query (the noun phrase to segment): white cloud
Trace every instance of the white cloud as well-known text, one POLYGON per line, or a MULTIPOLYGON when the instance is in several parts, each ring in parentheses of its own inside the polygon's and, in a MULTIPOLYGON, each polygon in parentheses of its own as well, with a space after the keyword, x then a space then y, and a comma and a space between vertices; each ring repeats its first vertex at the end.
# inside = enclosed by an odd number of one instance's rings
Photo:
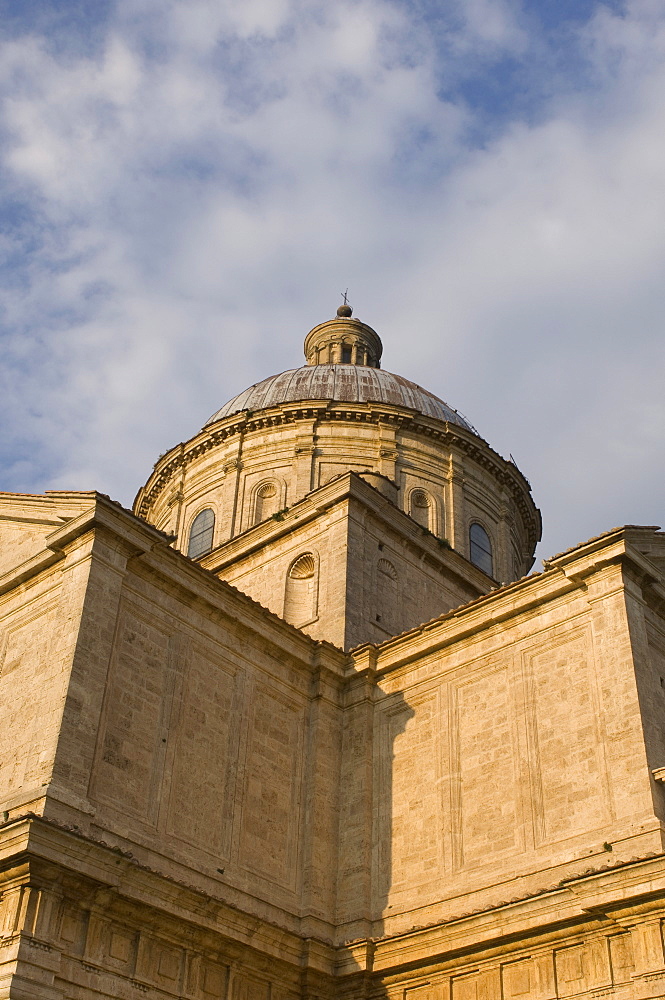
POLYGON ((520 23, 519 10, 516 5, 500 0, 464 0, 458 6, 464 29, 455 40, 457 47, 463 50, 478 48, 492 48, 515 53, 521 52, 529 45, 529 36, 520 23))
POLYGON ((308 328, 334 311, 339 291, 349 284, 357 313, 384 335, 386 366, 424 383, 466 413, 498 451, 514 453, 544 509, 547 554, 620 521, 657 520, 663 485, 663 282, 665 14, 654 2, 633 2, 620 17, 603 8, 579 31, 578 43, 590 73, 557 92, 530 123, 508 117, 483 144, 474 139, 480 118, 469 105, 440 93, 452 50, 486 62, 488 51, 516 55, 544 42, 528 36, 518 6, 484 0, 462 6, 466 17, 444 37, 407 5, 383 0, 347 0, 339 4, 128 0, 119 4, 101 51, 72 56, 31 35, 5 43, 0 54, 4 106, 6 197, 19 205, 0 247, 12 260, 4 306, 8 358, 2 418, 9 489, 96 486, 128 502, 159 452, 192 433, 227 398, 268 373, 299 363, 301 341, 308 328))

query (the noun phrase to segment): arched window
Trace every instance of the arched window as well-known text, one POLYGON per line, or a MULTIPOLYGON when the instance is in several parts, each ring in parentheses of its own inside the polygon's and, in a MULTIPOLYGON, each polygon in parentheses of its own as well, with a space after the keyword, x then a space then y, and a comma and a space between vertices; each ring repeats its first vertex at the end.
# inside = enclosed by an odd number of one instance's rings
POLYGON ((215 520, 215 516, 212 509, 208 508, 203 510, 195 517, 190 529, 189 540, 187 555, 193 558, 200 556, 210 551, 213 545, 213 540, 215 520))
POLYGON ((432 502, 431 498, 425 490, 421 489, 413 489, 410 494, 409 499, 409 513, 411 517, 424 527, 430 531, 432 502))
POLYGON ((287 575, 285 595, 284 618, 290 623, 299 627, 314 619, 316 615, 317 587, 316 561, 313 553, 309 552, 301 555, 292 563, 287 575))
POLYGON ((273 482, 269 481, 262 484, 256 490, 254 506, 254 524, 257 524, 267 519, 274 514, 277 510, 279 502, 279 493, 277 485, 273 482))
POLYGON ((470 544, 470 561, 489 576, 493 576, 493 561, 491 541, 485 529, 479 523, 471 523, 469 534, 470 544))

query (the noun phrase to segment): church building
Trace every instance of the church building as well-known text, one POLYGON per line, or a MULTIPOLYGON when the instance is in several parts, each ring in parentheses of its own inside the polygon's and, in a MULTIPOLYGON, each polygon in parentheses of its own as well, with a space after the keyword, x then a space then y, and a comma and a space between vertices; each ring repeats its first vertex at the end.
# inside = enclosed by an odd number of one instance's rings
POLYGON ((0 997, 15 1000, 433 1000, 546 1000, 599 997, 633 1000, 665 997, 665 534, 655 527, 625 525, 560 554, 529 575, 542 525, 528 482, 513 462, 499 456, 460 413, 424 388, 381 368, 381 337, 344 305, 305 337, 305 364, 255 384, 222 406, 195 437, 161 456, 129 511, 99 493, 50 491, 42 495, 0 493, 0 997))

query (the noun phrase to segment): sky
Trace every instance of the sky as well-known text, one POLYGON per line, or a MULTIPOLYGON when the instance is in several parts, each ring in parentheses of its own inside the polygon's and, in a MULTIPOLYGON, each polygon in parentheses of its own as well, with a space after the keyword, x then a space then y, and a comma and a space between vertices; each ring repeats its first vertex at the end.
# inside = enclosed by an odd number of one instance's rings
POLYGON ((0 488, 20 492, 95 488, 128 506, 159 455, 191 436, 225 401, 259 379, 302 363, 302 341, 310 328, 333 315, 347 286, 354 315, 378 330, 384 345, 383 366, 427 387, 465 415, 496 451, 515 460, 530 482, 544 522, 542 559, 622 523, 665 525, 665 4, 654 0, 198 0, 0 0, 0 488))

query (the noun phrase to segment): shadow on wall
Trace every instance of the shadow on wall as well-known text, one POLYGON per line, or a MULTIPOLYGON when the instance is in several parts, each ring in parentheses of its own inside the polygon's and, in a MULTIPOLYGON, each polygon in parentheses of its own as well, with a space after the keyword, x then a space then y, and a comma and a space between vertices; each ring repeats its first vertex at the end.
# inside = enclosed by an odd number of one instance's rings
MULTIPOLYGON (((409 724, 417 714, 400 691, 381 690, 371 671, 362 669, 352 681, 345 725, 341 781, 342 799, 340 837, 340 868, 337 919, 341 949, 340 959, 345 981, 345 992, 367 988, 366 978, 372 971, 373 940, 385 936, 385 918, 391 914, 393 890, 404 882, 400 866, 405 854, 417 861, 422 842, 433 832, 413 829, 410 821, 408 789, 414 767, 430 766, 419 759, 417 736, 413 741, 409 724)), ((384 993, 375 991, 378 984, 372 984, 372 1000, 378 1000, 384 993)))

